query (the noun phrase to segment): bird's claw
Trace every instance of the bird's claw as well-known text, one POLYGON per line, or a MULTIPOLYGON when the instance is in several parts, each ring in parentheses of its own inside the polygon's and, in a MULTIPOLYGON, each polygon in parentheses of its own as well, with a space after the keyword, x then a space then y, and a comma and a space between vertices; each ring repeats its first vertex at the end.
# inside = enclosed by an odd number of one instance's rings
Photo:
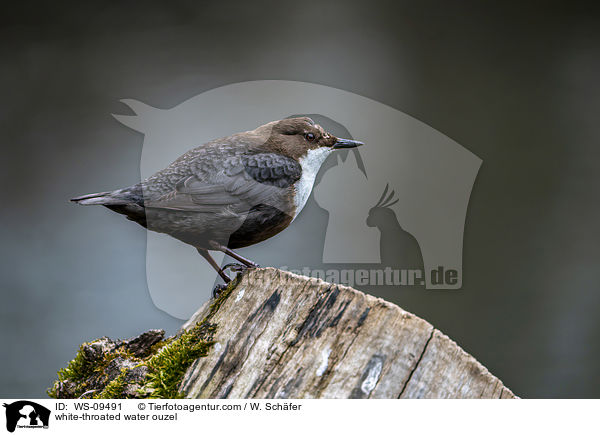
POLYGON ((250 266, 239 263, 229 263, 222 267, 222 270, 230 269, 233 272, 242 272, 248 269, 260 267, 259 265, 254 263, 250 266))
POLYGON ((227 285, 225 284, 218 284, 213 288, 212 293, 212 295, 214 299, 217 299, 220 295, 227 287, 227 285))

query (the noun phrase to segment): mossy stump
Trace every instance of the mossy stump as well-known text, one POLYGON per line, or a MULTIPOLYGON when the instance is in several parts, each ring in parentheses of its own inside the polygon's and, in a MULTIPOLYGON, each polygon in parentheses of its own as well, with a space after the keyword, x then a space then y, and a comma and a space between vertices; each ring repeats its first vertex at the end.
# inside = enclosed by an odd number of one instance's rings
POLYGON ((196 322, 193 326, 175 336, 164 339, 164 330, 151 330, 131 339, 125 340, 115 340, 105 337, 82 344, 74 359, 64 368, 58 371, 58 379, 47 392, 50 397, 67 399, 78 398, 96 398, 100 399, 121 398, 184 398, 179 389, 183 376, 188 368, 196 359, 206 356, 213 343, 212 338, 217 326, 209 321, 238 281, 234 280, 209 307, 205 317, 196 322))
POLYGON ((112 341, 106 337, 83 345, 74 360, 59 372, 59 379, 49 391, 50 397, 65 398, 183 398, 515 398, 514 394, 497 378, 450 339, 424 320, 392 304, 350 288, 269 268, 251 270, 239 275, 222 293, 218 299, 207 302, 182 328, 176 336, 164 340, 161 330, 149 331, 134 339, 112 341))

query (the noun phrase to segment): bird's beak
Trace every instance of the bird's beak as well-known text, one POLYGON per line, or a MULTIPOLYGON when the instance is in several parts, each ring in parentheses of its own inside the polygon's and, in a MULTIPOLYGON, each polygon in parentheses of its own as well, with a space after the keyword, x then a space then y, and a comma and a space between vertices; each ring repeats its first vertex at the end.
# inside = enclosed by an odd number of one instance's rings
POLYGON ((337 149, 354 148, 363 145, 365 145, 361 142, 348 139, 341 139, 339 137, 332 147, 333 149, 337 149))

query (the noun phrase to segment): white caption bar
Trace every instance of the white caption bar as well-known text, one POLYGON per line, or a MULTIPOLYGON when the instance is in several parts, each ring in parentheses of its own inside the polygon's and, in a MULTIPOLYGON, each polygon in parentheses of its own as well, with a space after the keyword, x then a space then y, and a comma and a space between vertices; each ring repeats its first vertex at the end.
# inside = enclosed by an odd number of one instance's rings
POLYGON ((346 400, 54 400, 4 399, 3 424, 18 434, 82 434, 130 433, 159 434, 171 433, 238 434, 285 434, 304 433, 309 429, 314 433, 367 434, 380 433, 435 434, 475 434, 588 433, 590 429, 598 430, 597 413, 600 402, 596 400, 346 400), (30 429, 43 429, 36 432, 30 429))

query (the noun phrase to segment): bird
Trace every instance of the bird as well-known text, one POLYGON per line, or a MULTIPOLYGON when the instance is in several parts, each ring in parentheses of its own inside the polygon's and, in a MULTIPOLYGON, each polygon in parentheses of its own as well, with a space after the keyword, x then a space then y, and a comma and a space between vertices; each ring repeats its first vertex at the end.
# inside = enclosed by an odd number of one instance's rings
POLYGON ((338 138, 326 131, 309 117, 295 117, 270 122, 254 129, 207 142, 183 154, 168 166, 135 185, 112 191, 95 193, 72 198, 71 201, 81 205, 101 205, 128 218, 151 231, 167 234, 194 247, 215 270, 227 285, 231 280, 225 271, 259 267, 256 263, 238 254, 233 250, 256 244, 274 236, 288 227, 303 209, 310 195, 318 172, 328 156, 336 150, 354 148, 364 144, 356 140, 338 138), (220 267, 208 251, 220 251, 241 263, 233 263, 220 267))

